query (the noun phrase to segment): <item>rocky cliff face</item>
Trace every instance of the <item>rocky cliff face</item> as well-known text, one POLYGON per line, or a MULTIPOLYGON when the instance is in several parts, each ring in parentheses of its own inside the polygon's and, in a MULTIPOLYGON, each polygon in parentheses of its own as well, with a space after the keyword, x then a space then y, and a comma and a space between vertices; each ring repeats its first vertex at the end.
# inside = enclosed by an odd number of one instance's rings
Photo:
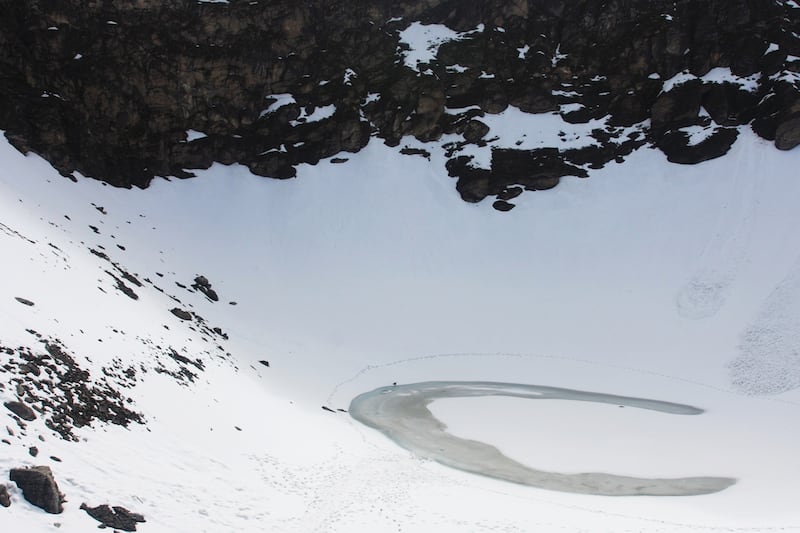
POLYGON ((393 146, 410 139, 444 146, 450 158, 447 167, 465 201, 478 201, 494 195, 501 210, 524 189, 550 188, 564 175, 586 175, 587 169, 621 159, 642 145, 655 145, 677 163, 693 163, 725 154, 745 124, 783 150, 800 144, 800 9, 792 0, 426 0, 391 2, 387 0, 291 0, 208 2, 173 0, 102 1, 0 0, 0 127, 18 150, 39 152, 66 176, 76 171, 124 187, 145 187, 155 175, 189 177, 191 169, 208 168, 213 162, 245 164, 256 174, 274 178, 294 177, 295 166, 362 149, 374 136, 393 146), (568 124, 591 124, 591 144, 568 149, 548 140, 536 148, 495 146, 486 118, 510 107, 526 113, 556 113, 568 124), (451 34, 422 62, 414 62, 407 35, 445 26, 451 34), (491 148, 491 163, 479 165, 470 154, 470 146, 491 148))

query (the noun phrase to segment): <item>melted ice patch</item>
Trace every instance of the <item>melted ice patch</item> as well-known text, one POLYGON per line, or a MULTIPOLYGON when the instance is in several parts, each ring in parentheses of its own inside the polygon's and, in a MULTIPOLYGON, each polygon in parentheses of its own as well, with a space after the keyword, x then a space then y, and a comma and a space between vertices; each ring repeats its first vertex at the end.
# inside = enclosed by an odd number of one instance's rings
MULTIPOLYGON (((356 420, 383 433, 397 444, 417 455, 460 470, 510 482, 551 490, 583 494, 617 496, 647 495, 672 496, 686 496, 715 493, 725 489, 736 483, 734 478, 708 476, 671 478, 650 478, 594 472, 566 473, 538 470, 511 459, 494 446, 477 440, 465 439, 447 432, 447 426, 435 417, 427 406, 436 399, 499 396, 537 400, 566 400, 617 405, 677 415, 700 415, 703 410, 693 406, 663 401, 543 386, 511 383, 434 381, 380 388, 357 396, 350 404, 349 413, 356 420)), ((521 419, 510 423, 523 423, 521 419)))

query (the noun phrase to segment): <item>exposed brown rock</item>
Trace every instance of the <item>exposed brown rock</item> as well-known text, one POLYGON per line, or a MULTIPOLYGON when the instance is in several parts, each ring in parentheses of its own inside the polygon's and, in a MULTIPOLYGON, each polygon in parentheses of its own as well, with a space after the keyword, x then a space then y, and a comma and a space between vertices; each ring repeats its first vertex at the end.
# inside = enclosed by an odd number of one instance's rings
POLYGON ((703 83, 697 79, 680 85, 667 92, 662 93, 653 104, 651 110, 652 130, 659 131, 670 128, 678 128, 691 125, 696 123, 700 109, 703 92, 703 83))
POLYGON ((471 142, 478 142, 489 133, 490 129, 486 124, 478 120, 474 119, 468 122, 463 132, 463 135, 466 141, 471 142))
POLYGON ((497 210, 502 212, 506 212, 512 210, 515 206, 512 204, 503 200, 496 200, 492 205, 493 208, 497 210))
POLYGON ((775 134, 775 146, 781 150, 789 150, 800 144, 800 114, 787 119, 782 122, 777 126, 775 134))
POLYGON ((63 510, 63 497, 60 492, 51 470, 46 466, 37 466, 28 468, 15 468, 10 471, 10 480, 16 483, 18 487, 22 490, 24 496, 27 501, 51 514, 60 514, 63 510))
POLYGON ((523 192, 523 188, 514 186, 515 187, 510 187, 500 192, 497 196, 498 200, 503 200, 507 201, 517 197, 523 192))
POLYGON ((4 406, 10 411, 24 420, 29 421, 34 421, 37 417, 35 413, 29 406, 22 402, 18 401, 7 401, 9 402, 4 402, 4 406))
POLYGON ((95 507, 89 507, 85 502, 79 507, 93 518, 102 524, 102 527, 107 527, 125 531, 137 531, 137 524, 146 522, 144 516, 140 514, 132 512, 121 506, 115 506, 111 507, 105 504, 95 507))
POLYGON ((11 504, 10 496, 7 488, 3 483, 0 487, 0 506, 8 508, 11 504))

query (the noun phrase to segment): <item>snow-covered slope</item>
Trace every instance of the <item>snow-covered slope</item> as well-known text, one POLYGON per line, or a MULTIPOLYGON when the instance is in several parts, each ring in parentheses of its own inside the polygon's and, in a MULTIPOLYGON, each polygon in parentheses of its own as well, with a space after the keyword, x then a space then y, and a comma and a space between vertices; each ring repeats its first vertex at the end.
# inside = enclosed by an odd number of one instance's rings
POLYGON ((40 356, 38 375, 20 355, 66 353, 96 387, 78 398, 97 409, 90 427, 68 427, 71 441, 46 426, 56 412, 73 414, 67 402, 33 403, 39 418, 23 424, 2 408, 0 471, 14 501, 0 513, 2 530, 81 531, 97 524, 78 506, 121 505, 146 517, 139 531, 405 531, 786 531, 800 528, 796 495, 800 365, 797 323, 800 309, 797 154, 778 150, 744 130, 728 156, 689 167, 669 164, 660 152, 646 149, 550 191, 523 196, 510 214, 462 202, 452 191, 455 182, 441 175, 445 154, 409 158, 375 142, 339 166, 326 161, 299 169, 301 179, 282 182, 253 177, 244 167, 216 165, 193 180, 155 182, 148 190, 117 190, 90 179, 66 180, 36 156, 25 156, 0 143, 0 346, 0 400, 47 398, 31 384, 70 381, 40 356), (716 494, 687 497, 605 497, 552 492, 471 475, 416 457, 343 413, 354 396, 383 385, 434 380, 503 381, 578 389, 689 404, 707 410, 699 417, 666 417, 656 413, 565 401, 541 402, 510 398, 438 399, 430 408, 458 436, 482 440, 533 468, 563 472, 607 471, 642 476, 714 475, 738 478, 734 486, 716 494), (4 472, 16 466, 49 464, 67 500, 62 515, 49 515, 27 503, 4 472), (102 419, 121 405, 143 418, 123 426, 102 419), (205 297, 200 275, 205 277, 220 301, 205 297))

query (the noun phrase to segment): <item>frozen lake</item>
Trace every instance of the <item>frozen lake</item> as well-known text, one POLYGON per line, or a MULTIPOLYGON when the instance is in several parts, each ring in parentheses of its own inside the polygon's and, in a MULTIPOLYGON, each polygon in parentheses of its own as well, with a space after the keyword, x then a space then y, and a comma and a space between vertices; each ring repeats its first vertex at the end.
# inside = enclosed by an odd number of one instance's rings
MULTIPOLYGON (((693 406, 656 400, 544 386, 493 382, 462 382, 433 381, 377 388, 354 398, 350 406, 350 414, 354 419, 383 433, 400 446, 420 456, 457 469, 494 478, 544 489, 575 493, 614 496, 650 495, 655 496, 689 496, 718 492, 734 484, 734 478, 702 476, 694 477, 660 478, 637 477, 600 472, 562 473, 535 469, 508 457, 493 445, 484 442, 459 437, 447 432, 447 426, 434 416, 428 406, 432 401, 447 398, 467 398, 491 396, 502 396, 535 400, 562 400, 608 404, 678 415, 700 416, 704 410, 693 406)), ((509 424, 528 423, 532 421, 508 420, 509 424)))

